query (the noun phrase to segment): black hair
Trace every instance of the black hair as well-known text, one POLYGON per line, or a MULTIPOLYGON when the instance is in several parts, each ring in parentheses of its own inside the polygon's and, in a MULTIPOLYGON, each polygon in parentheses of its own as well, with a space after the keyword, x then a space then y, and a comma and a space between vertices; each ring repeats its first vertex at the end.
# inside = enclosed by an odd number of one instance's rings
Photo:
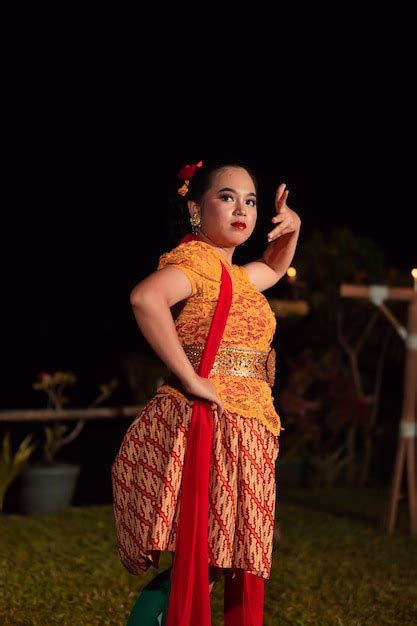
POLYGON ((192 200, 198 203, 200 203, 204 194, 205 194, 212 185, 214 175, 218 170, 226 168, 242 168, 246 170, 250 176, 254 184, 256 191, 258 186, 256 177, 252 171, 245 165, 236 162, 228 161, 222 162, 212 162, 208 164, 204 163, 202 167, 197 169, 190 182, 189 189, 184 199, 187 200, 192 200))

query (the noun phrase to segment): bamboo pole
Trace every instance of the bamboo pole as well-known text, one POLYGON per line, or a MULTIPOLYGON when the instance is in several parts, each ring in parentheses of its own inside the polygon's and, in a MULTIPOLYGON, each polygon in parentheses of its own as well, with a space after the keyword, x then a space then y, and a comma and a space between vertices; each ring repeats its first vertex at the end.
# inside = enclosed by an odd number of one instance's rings
POLYGON ((306 316, 309 312, 309 306, 307 302, 302 300, 288 300, 276 299, 272 298, 274 299, 269 299, 269 303, 273 312, 279 317, 296 316, 306 316))
POLYGON ((403 474, 405 472, 407 479, 407 488, 410 529, 411 535, 417 536, 417 489, 415 445, 417 434, 417 290, 410 288, 390 288, 383 286, 361 286, 343 284, 340 291, 342 296, 353 298, 369 298, 376 305, 392 324, 400 335, 405 341, 406 347, 404 373, 403 396, 401 419, 399 427, 399 438, 390 491, 390 498, 387 514, 384 520, 384 528, 388 533, 392 533, 396 524, 398 505, 403 474), (384 300, 395 300, 408 301, 407 329, 403 327, 384 303, 384 300))
POLYGON ((388 295, 383 299, 391 300, 410 301, 415 293, 414 289, 407 287, 388 287, 379 285, 367 286, 346 284, 342 284, 340 292, 343 297, 364 298, 368 299, 372 290, 377 289, 381 289, 388 295))
POLYGON ((96 419, 113 419, 121 417, 134 417, 142 410, 143 406, 123 406, 121 407, 103 407, 81 408, 65 409, 61 410, 45 409, 4 410, 0 410, 0 422, 33 422, 78 420, 83 419, 87 420, 96 419))
POLYGON ((405 469, 407 477, 410 529, 413 536, 417 536, 417 503, 415 457, 416 425, 416 417, 417 409, 416 405, 417 385, 417 293, 409 304, 406 347, 403 400, 399 444, 392 483, 390 503, 385 528, 390 534, 395 526, 402 474, 405 469))

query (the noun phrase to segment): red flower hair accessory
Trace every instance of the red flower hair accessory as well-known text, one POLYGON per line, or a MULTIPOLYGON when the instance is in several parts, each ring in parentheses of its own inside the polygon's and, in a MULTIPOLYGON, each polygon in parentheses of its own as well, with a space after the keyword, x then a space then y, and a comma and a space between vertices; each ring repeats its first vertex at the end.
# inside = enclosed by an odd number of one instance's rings
POLYGON ((178 178, 184 183, 178 190, 179 195, 184 196, 188 193, 189 185, 190 181, 197 170, 203 166, 203 162, 199 161, 197 164, 193 164, 184 166, 177 174, 178 178))

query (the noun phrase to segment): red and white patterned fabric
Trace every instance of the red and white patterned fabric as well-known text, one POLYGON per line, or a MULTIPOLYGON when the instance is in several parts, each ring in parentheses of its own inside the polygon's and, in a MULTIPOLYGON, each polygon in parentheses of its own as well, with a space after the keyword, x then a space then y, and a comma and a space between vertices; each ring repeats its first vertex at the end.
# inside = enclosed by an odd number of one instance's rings
MULTIPOLYGON (((121 561, 131 573, 138 574, 147 570, 151 564, 158 566, 160 551, 175 551, 179 511, 179 498, 184 458, 192 410, 192 402, 178 392, 157 394, 147 404, 128 429, 112 468, 115 519, 121 561)), ((213 415, 213 433, 209 489, 209 520, 208 543, 210 564, 222 568, 237 568, 265 579, 270 577, 276 492, 274 467, 279 450, 278 438, 256 419, 250 419, 225 411, 220 419, 213 415)))

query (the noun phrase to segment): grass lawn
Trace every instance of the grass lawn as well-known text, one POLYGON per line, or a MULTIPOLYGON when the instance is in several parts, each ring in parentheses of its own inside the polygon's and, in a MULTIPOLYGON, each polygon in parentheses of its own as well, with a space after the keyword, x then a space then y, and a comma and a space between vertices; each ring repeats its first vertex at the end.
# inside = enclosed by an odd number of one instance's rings
MULTIPOLYGON (((287 489, 278 494, 277 516, 281 530, 281 540, 275 544, 271 577, 266 586, 264 626, 373 626, 417 624, 417 539, 410 539, 404 504, 395 533, 389 537, 381 531, 380 524, 387 495, 385 491, 371 489, 350 491, 346 489, 287 489)), ((129 575, 120 564, 116 547, 111 506, 71 508, 64 513, 23 516, 6 515, 0 518, 0 621, 1 625, 125 626, 128 614, 140 588, 154 576, 157 570, 151 569, 142 579, 129 575)), ((213 626, 222 626, 223 585, 221 580, 212 593, 213 626)), ((170 557, 164 554, 160 561, 163 569, 170 564, 170 557)))

